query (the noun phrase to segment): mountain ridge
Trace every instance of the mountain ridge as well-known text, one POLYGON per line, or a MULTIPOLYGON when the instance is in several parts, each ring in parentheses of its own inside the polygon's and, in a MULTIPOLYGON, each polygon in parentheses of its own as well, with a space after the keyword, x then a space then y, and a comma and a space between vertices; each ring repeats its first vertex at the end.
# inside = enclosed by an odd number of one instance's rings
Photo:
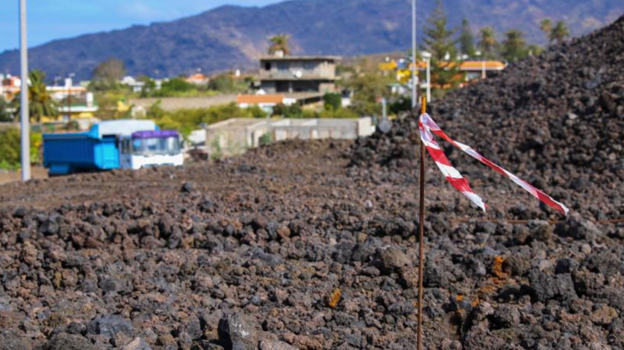
MULTIPOLYGON (((155 22, 148 25, 134 25, 128 28, 81 35, 73 38, 57 39, 29 50, 31 68, 43 69, 51 77, 75 73, 78 79, 89 78, 95 65, 113 56, 124 61, 131 75, 145 74, 160 77, 191 73, 200 67, 205 73, 237 68, 248 69, 256 66, 255 59, 266 51, 268 36, 287 32, 292 38, 293 52, 299 54, 330 54, 348 56, 405 50, 411 45, 410 0, 292 0, 262 7, 246 7, 225 5, 194 15, 167 22, 155 22)), ((539 30, 539 20, 544 17, 567 20, 573 35, 581 35, 615 20, 624 10, 624 3, 619 0, 536 0, 443 0, 451 25, 457 27, 463 17, 469 18, 475 33, 481 26, 492 25, 500 35, 511 27, 523 30, 531 43, 543 40, 543 35, 539 30)), ((18 72, 19 54, 14 50, 0 53, 0 72, 18 72)), ((419 3, 419 30, 435 5, 433 1, 419 3)))

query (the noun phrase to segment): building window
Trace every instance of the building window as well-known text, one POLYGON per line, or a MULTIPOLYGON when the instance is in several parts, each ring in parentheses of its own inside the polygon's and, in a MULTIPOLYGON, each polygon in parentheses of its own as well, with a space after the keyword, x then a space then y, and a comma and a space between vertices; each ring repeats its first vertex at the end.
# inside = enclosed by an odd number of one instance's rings
POLYGON ((307 71, 312 71, 317 68, 316 67, 317 65, 313 62, 304 62, 303 65, 303 69, 307 71))
POLYGON ((271 62, 266 62, 265 65, 265 70, 270 71, 271 69, 271 62))
POLYGON ((289 64, 286 62, 278 62, 277 65, 277 69, 280 71, 287 71, 289 68, 289 64))

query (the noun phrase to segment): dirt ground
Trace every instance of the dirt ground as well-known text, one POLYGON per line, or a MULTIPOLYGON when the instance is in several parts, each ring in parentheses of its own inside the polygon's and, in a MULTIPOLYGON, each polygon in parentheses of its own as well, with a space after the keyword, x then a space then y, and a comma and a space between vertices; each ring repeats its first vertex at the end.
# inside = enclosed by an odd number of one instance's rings
MULTIPOLYGON (((0 185, 0 349, 143 349, 414 349, 416 340, 417 301, 418 149, 416 117, 404 114, 389 130, 352 143, 335 141, 285 142, 255 149, 240 157, 179 168, 162 168, 91 174, 0 185)), ((424 296, 425 345, 427 349, 474 350, 624 349, 624 167, 621 141, 624 111, 624 16, 610 26, 510 66, 498 76, 453 92, 431 107, 433 116, 451 136, 472 146, 568 206, 572 212, 565 218, 543 205, 503 177, 446 147, 445 151, 491 208, 485 213, 477 209, 449 185, 431 161, 427 160, 426 193, 424 296)))
MULTIPOLYGON (((5 172, 0 172, 0 185, 21 180, 21 175, 19 171, 9 171, 5 172)), ((32 167, 32 178, 37 179, 43 179, 48 177, 46 168, 41 167, 32 167)))
MULTIPOLYGON (((416 325, 417 169, 393 170, 377 166, 349 167, 351 143, 332 141, 298 142, 292 141, 255 150, 242 157, 174 169, 165 168, 80 175, 7 184, 0 187, 0 321, 3 340, 46 349, 64 349, 70 342, 74 348, 163 349, 402 349, 414 346, 416 325)), ((618 237, 624 229, 608 225, 599 227, 576 216, 554 226, 546 221, 562 219, 512 186, 474 186, 496 209, 484 215, 448 186, 431 163, 427 172, 427 267, 425 271, 426 346, 439 349, 567 349, 576 346, 621 346, 624 335, 616 326, 624 303, 620 268, 608 259, 624 251, 618 237), (532 218, 528 224, 510 224, 504 220, 532 218), (497 223, 477 220, 503 219, 497 223)))

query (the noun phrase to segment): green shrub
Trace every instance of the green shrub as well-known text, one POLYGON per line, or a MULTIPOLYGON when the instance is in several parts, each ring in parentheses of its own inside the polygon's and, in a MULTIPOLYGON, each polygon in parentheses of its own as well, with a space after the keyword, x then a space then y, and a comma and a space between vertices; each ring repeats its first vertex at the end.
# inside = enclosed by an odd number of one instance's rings
POLYGON ((328 118, 339 119, 355 119, 360 118, 358 114, 352 110, 344 108, 339 108, 341 109, 333 110, 325 110, 320 113, 320 118, 328 118))
POLYGON ((271 133, 270 132, 266 132, 260 137, 259 142, 260 145, 267 145, 272 143, 273 141, 273 137, 271 133))
POLYGON ((267 113, 259 107, 255 105, 253 106, 247 108, 247 109, 253 118, 260 119, 265 118, 267 117, 267 113))
POLYGON ((252 108, 244 109, 240 108, 234 103, 198 109, 184 109, 173 111, 164 111, 160 106, 160 102, 157 102, 147 109, 146 118, 153 120, 163 129, 170 129, 177 130, 185 136, 189 136, 190 132, 199 128, 201 124, 205 124, 209 125, 232 118, 263 118, 267 116, 260 108, 252 108))
POLYGON ((409 111, 412 109, 411 102, 411 97, 401 97, 395 101, 390 103, 389 108, 389 113, 391 114, 395 114, 397 115, 402 112, 409 111))
POLYGON ((303 118, 303 111, 300 105, 294 104, 288 106, 281 103, 276 105, 273 109, 273 116, 280 116, 284 118, 303 118))
POLYGON ((13 116, 8 110, 10 106, 9 102, 5 101, 1 96, 0 98, 0 122, 9 122, 13 120, 13 116))
MULTIPOLYGON (((14 170, 20 168, 20 164, 21 160, 20 155, 21 150, 20 135, 20 130, 16 128, 11 128, 0 131, 0 169, 14 170)), ((39 152, 42 140, 41 134, 37 133, 31 133, 30 138, 30 155, 31 163, 40 163, 40 152, 39 152)))
POLYGON ((342 105, 342 98, 340 94, 336 93, 328 93, 323 96, 324 108, 325 110, 329 110, 334 111, 340 109, 342 105))
POLYGON ((249 85, 246 81, 235 78, 232 73, 225 73, 216 76, 212 78, 208 84, 208 89, 222 93, 241 93, 247 90, 249 85))

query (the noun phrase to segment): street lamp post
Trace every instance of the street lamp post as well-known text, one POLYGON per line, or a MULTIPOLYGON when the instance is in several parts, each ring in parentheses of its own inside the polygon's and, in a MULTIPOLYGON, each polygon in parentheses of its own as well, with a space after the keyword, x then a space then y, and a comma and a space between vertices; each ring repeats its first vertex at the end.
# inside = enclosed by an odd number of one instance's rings
POLYGON ((481 63, 482 69, 482 75, 481 73, 482 79, 486 79, 486 66, 485 61, 483 58, 481 63))
POLYGON ((475 54, 479 59, 481 63, 481 79, 485 79, 486 77, 485 61, 483 57, 481 57, 482 55, 481 51, 476 51, 475 54))
POLYGON ((416 14, 416 0, 412 0, 412 109, 416 108, 417 104, 417 68, 418 70, 417 63, 417 51, 416 47, 417 43, 417 37, 416 14))
POLYGON ((427 101, 431 101, 431 80, 430 71, 431 53, 424 50, 421 54, 426 63, 426 79, 427 83, 426 88, 426 95, 427 101))
POLYGON ((67 80, 66 78, 67 92, 67 121, 69 122, 71 119, 71 96, 73 85, 73 77, 76 75, 73 73, 69 73, 67 80))
POLYGON ((20 0, 19 7, 20 16, 19 19, 20 32, 19 30, 20 44, 20 57, 21 79, 21 93, 20 97, 21 125, 21 177, 22 181, 26 181, 30 179, 31 175, 30 162, 30 136, 29 113, 28 90, 28 67, 27 44, 26 0, 20 0))
POLYGON ((480 56, 482 55, 481 51, 477 51, 476 50, 475 55, 478 56, 481 62, 481 78, 483 79, 487 78, 486 77, 485 61, 484 58, 480 56))

